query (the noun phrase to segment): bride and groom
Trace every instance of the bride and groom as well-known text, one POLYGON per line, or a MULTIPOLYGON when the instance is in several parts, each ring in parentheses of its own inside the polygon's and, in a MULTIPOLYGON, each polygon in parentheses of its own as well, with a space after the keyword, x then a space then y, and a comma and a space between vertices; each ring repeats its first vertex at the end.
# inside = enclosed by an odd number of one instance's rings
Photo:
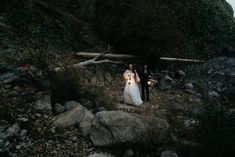
POLYGON ((132 104, 137 106, 141 106, 142 105, 144 100, 145 100, 145 95, 146 93, 147 101, 149 101, 149 92, 148 79, 150 75, 150 71, 145 63, 144 67, 140 70, 140 78, 137 72, 134 68, 132 64, 130 64, 128 69, 124 72, 123 76, 126 82, 126 83, 123 94, 124 100, 124 102, 128 104, 132 104), (142 95, 142 99, 141 97, 139 88, 138 83, 140 82, 141 83, 142 95))

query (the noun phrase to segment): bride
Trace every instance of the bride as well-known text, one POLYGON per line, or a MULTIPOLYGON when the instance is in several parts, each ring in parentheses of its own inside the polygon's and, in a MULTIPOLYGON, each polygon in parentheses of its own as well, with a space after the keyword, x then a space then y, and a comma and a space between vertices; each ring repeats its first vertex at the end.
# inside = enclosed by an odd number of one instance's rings
POLYGON ((124 90, 123 97, 124 95, 124 101, 129 104, 133 104, 134 105, 139 106, 143 104, 143 102, 141 98, 139 88, 137 82, 141 81, 140 80, 140 79, 135 69, 134 69, 132 64, 130 64, 129 67, 129 69, 124 72, 123 76, 126 82, 126 84, 124 90))

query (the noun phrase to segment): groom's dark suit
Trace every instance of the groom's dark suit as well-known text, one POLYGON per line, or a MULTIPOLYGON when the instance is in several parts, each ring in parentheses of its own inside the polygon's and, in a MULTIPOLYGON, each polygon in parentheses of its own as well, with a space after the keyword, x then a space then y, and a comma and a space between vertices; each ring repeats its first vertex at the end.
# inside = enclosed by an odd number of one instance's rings
POLYGON ((148 69, 150 68, 146 68, 142 67, 142 69, 140 71, 141 89, 142 89, 142 100, 145 101, 145 93, 146 95, 147 101, 149 101, 149 88, 148 81, 151 74, 150 70, 148 69))

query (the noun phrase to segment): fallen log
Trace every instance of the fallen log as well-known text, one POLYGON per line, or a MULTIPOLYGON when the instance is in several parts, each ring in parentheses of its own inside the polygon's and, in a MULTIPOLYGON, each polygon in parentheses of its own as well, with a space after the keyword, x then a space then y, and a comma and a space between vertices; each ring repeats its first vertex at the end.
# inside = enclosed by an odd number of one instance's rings
MULTIPOLYGON (((110 54, 106 54, 98 58, 110 58, 114 59, 112 58, 123 59, 130 59, 139 58, 139 56, 130 55, 124 54, 112 54, 108 53, 110 54)), ((103 53, 88 52, 80 52, 76 53, 77 56, 81 57, 92 58, 100 55, 103 53)))
POLYGON ((95 64, 110 63, 118 64, 122 64, 126 65, 123 62, 108 60, 109 59, 99 60, 102 56, 106 56, 109 51, 109 48, 108 51, 107 51, 103 53, 96 53, 98 54, 92 57, 94 58, 81 62, 80 62, 76 64, 71 65, 64 67, 57 67, 51 70, 58 71, 60 71, 66 68, 78 67, 82 67, 81 68, 91 64, 95 64))
POLYGON ((164 57, 160 57, 160 60, 171 61, 176 61, 189 62, 202 63, 206 62, 203 60, 190 59, 176 58, 164 57))

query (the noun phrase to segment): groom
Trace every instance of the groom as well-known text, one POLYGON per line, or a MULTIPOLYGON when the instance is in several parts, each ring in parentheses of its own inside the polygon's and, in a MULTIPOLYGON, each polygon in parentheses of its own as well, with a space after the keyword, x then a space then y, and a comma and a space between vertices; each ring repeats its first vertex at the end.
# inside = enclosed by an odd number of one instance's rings
POLYGON ((145 65, 140 69, 140 78, 141 82, 142 96, 142 100, 145 101, 145 94, 146 96, 146 100, 149 101, 149 86, 148 81, 151 74, 151 72, 147 64, 143 64, 145 65))

